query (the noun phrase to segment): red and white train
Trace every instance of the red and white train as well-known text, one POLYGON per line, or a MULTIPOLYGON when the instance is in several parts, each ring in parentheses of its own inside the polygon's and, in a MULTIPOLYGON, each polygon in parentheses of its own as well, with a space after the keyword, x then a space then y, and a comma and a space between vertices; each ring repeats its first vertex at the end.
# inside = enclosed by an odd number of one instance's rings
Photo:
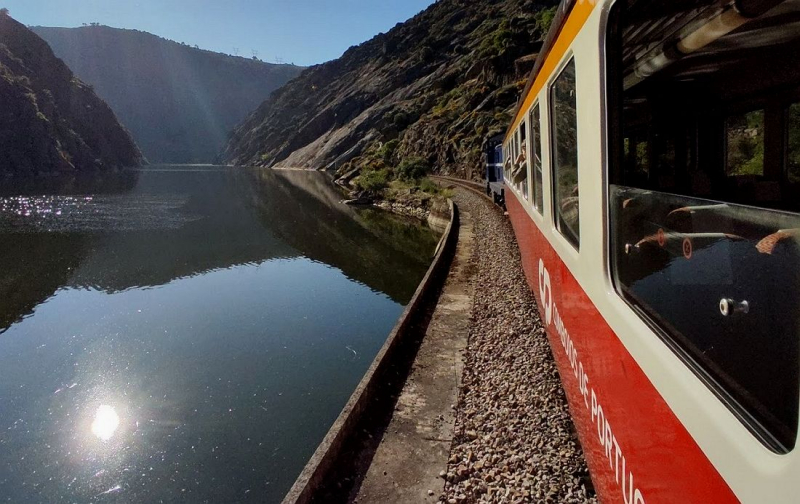
POLYGON ((800 502, 800 450, 796 449, 800 403, 800 22, 800 0, 567 0, 563 1, 503 143, 506 205, 519 243, 527 279, 537 298, 597 492, 603 502, 647 503, 668 502, 800 502))

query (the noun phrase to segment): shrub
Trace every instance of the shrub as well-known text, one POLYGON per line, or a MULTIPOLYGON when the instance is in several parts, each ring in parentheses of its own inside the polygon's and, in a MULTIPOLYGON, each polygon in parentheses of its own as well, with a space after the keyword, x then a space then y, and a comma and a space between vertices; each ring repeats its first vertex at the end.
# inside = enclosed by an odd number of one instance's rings
POLYGON ((478 49, 479 57, 484 59, 502 55, 512 45, 513 39, 513 35, 509 25, 508 20, 503 20, 494 32, 486 36, 482 41, 478 49))
POLYGON ((421 48, 419 52, 420 60, 423 62, 429 62, 433 60, 435 56, 434 50, 430 46, 426 45, 421 48))
POLYGON ((356 183, 361 189, 372 194, 379 194, 388 187, 389 179, 388 170, 378 170, 376 171, 367 171, 362 173, 357 180, 356 183))
POLYGON ((411 119, 408 113, 404 111, 400 110, 393 115, 392 121, 393 125, 398 131, 402 131, 408 127, 411 123, 411 119))
POLYGON ((427 161, 419 157, 411 157, 403 160, 397 168, 396 173, 399 178, 409 181, 414 180, 419 180, 430 172, 431 169, 427 161))
POLYGON ((543 35, 548 32, 556 13, 556 7, 552 7, 550 8, 542 9, 533 16, 536 21, 537 27, 543 35))
POLYGON ((420 181, 419 186, 420 190, 435 195, 441 193, 441 188, 434 182, 429 178, 425 177, 420 181))
POLYGON ((383 144, 383 145, 378 152, 378 154, 386 165, 392 165, 392 161, 397 149, 399 142, 397 139, 393 139, 383 144))

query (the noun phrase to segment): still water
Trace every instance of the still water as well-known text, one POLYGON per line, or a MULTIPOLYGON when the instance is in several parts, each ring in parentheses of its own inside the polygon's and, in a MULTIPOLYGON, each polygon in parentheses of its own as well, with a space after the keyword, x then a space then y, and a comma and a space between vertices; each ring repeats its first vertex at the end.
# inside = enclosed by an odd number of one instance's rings
POLYGON ((426 227, 374 210, 354 210, 339 203, 341 196, 324 173, 173 167, 159 167, 91 181, 49 182, 0 188, 0 501, 17 503, 152 502, 279 502, 341 410, 425 273, 438 237, 426 227))

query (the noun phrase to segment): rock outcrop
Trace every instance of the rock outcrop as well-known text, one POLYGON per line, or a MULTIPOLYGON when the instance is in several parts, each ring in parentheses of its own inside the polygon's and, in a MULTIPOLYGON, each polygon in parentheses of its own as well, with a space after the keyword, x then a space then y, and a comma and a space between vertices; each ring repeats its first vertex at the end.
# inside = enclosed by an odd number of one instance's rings
POLYGON ((55 56, 47 43, 23 25, 11 18, 5 10, 0 10, 0 175, 31 175, 60 172, 80 172, 121 168, 140 164, 142 160, 140 151, 107 104, 97 97, 91 87, 76 78, 67 66, 55 56))
POLYGON ((141 31, 98 26, 75 28, 31 27, 35 32, 49 43, 56 55, 64 60, 79 78, 93 86, 98 95, 109 103, 139 145, 150 162, 169 163, 212 163, 225 145, 230 131, 275 90, 304 70, 299 66, 270 64, 251 58, 236 57, 204 50, 141 31))
POLYGON ((352 178, 362 169, 378 162, 391 166, 406 156, 421 156, 441 172, 469 178, 476 176, 481 156, 481 145, 486 138, 504 130, 535 53, 552 19, 556 0, 499 0, 480 2, 461 0, 440 0, 410 20, 348 51, 339 59, 307 69, 299 77, 276 92, 235 129, 223 157, 232 164, 336 169, 352 178), (381 143, 397 139, 391 159, 375 159, 381 143))

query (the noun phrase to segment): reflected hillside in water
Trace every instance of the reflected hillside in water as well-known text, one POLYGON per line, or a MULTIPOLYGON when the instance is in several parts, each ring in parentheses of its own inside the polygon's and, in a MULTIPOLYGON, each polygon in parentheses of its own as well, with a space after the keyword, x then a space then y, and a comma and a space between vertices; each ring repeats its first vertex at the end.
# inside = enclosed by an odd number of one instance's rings
POLYGON ((250 200, 256 208, 261 219, 274 235, 309 258, 338 268, 351 278, 387 295, 400 304, 407 304, 418 286, 419 271, 427 269, 440 236, 415 220, 395 216, 380 210, 366 208, 356 209, 341 203, 343 196, 327 174, 307 171, 277 171, 267 170, 244 170, 239 173, 245 188, 251 188, 250 200))
POLYGON ((0 278, 0 331, 26 315, 61 288, 91 289, 112 293, 134 288, 158 287, 177 279, 244 264, 257 264, 273 259, 303 256, 341 270, 346 275, 404 305, 414 292, 420 271, 426 268, 438 237, 426 227, 378 211, 353 209, 340 203, 342 196, 324 173, 308 172, 277 172, 266 170, 172 167, 164 167, 106 176, 94 181, 49 179, 12 185, 7 180, 0 184, 0 267, 5 272, 0 278))

